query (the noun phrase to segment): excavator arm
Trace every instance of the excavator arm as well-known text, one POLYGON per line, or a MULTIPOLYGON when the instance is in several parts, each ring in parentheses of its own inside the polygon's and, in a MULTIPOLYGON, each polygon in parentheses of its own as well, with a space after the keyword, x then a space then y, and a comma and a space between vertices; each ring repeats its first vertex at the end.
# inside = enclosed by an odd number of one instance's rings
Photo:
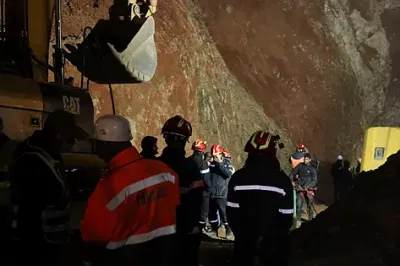
POLYGON ((44 82, 48 81, 48 56, 50 37, 52 26, 52 21, 55 5, 53 0, 1 0, 2 17, 1 15, 2 40, 7 54, 2 54, 2 61, 7 60, 15 66, 15 71, 21 76, 44 82))
MULTIPOLYGON (((15 63, 16 71, 20 76, 42 82, 48 82, 48 70, 55 72, 56 82, 64 84, 64 76, 63 69, 64 59, 61 44, 61 24, 60 9, 55 6, 60 4, 60 0, 0 0, 2 7, 1 18, 2 34, 5 40, 6 50, 10 52, 10 62, 15 63), (49 46, 54 14, 56 21, 56 46, 54 56, 54 66, 48 65, 49 59, 49 46)), ((101 50, 101 56, 103 62, 107 52, 115 59, 111 61, 111 65, 121 66, 118 74, 115 79, 112 74, 105 75, 111 77, 106 79, 114 81, 111 83, 130 83, 132 78, 136 82, 149 81, 155 73, 157 65, 157 58, 154 40, 154 19, 150 17, 156 12, 157 0, 114 0, 114 4, 110 9, 110 21, 101 21, 99 38, 105 40, 105 53, 101 50), (126 43, 121 51, 106 35, 115 35, 115 30, 119 31, 116 38, 121 39, 131 38, 126 43), (121 27, 117 25, 122 13, 127 15, 125 21, 136 21, 131 25, 125 24, 121 27), (107 24, 106 30, 102 29, 103 24, 107 24), (128 78, 123 78, 124 74, 128 78)), ((69 60, 82 71, 84 67, 80 66, 82 55, 79 55, 79 60, 69 60)), ((92 77, 92 80, 102 83, 106 83, 92 77)), ((104 76, 102 72, 99 76, 104 76)), ((106 72, 110 72, 107 68, 106 72)))
POLYGON ((49 45, 50 41, 53 17, 55 6, 55 0, 29 0, 28 3, 28 16, 29 38, 29 43, 32 50, 32 55, 36 57, 38 60, 32 59, 32 66, 33 76, 35 80, 45 82, 48 80, 48 69, 46 69, 36 61, 39 60, 44 64, 48 64, 49 54, 49 45))

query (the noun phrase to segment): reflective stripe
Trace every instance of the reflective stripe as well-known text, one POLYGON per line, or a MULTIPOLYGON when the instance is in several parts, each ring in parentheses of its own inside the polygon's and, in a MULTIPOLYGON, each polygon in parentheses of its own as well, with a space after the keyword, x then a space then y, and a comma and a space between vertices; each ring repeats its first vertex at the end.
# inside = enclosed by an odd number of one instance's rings
POLYGON ((237 190, 258 190, 267 191, 276 192, 281 194, 284 196, 286 195, 285 191, 283 189, 276 187, 269 186, 253 185, 246 185, 242 186, 235 186, 234 188, 235 192, 237 190))
POLYGON ((218 219, 214 220, 209 221, 209 223, 217 223, 218 221, 218 219))
POLYGON ((210 169, 208 168, 205 170, 200 170, 201 175, 202 174, 205 174, 210 172, 210 169))
POLYGON ((42 219, 50 219, 59 217, 64 216, 68 216, 69 214, 70 213, 66 210, 46 210, 42 212, 42 219))
POLYGON ((294 212, 294 210, 292 209, 279 209, 279 212, 283 214, 293 214, 294 212))
MULTIPOLYGON (((65 209, 66 210, 51 210, 47 209, 43 211, 42 212, 41 217, 42 219, 46 219, 57 218, 61 216, 65 216, 69 215, 69 211, 65 209)), ((12 208, 13 213, 17 215, 19 209, 17 205, 13 205, 12 208)))
POLYGON ((205 186, 204 185, 204 184, 203 180, 198 180, 193 182, 192 182, 189 187, 180 187, 180 193, 182 194, 186 194, 190 192, 191 190, 205 186))
POLYGON ((42 229, 44 233, 52 233, 57 232, 68 231, 69 229, 69 223, 65 223, 65 224, 50 226, 42 226, 42 229))
POLYGON ((204 221, 199 221, 199 224, 206 224, 206 222, 204 221))
POLYGON ((119 205, 123 203, 126 198, 137 192, 142 190, 153 186, 164 182, 168 182, 175 183, 175 176, 169 173, 163 173, 153 176, 149 177, 132 184, 129 185, 123 189, 112 199, 111 199, 107 205, 107 208, 111 211, 115 210, 119 205))
POLYGON ((240 206, 238 203, 230 202, 228 200, 227 205, 227 206, 235 208, 239 208, 240 206))
POLYGON ((235 173, 235 168, 231 165, 229 166, 228 167, 229 171, 233 174, 235 173))
POLYGON ((180 188, 180 194, 185 194, 189 193, 189 188, 181 187, 180 188))
POLYGON ((159 228, 150 232, 131 236, 124 240, 116 242, 109 242, 106 247, 108 249, 112 250, 120 248, 124 246, 146 242, 158 237, 169 235, 176 233, 176 225, 169 225, 171 226, 167 226, 159 228))
POLYGON ((190 189, 195 189, 201 187, 203 187, 204 186, 203 181, 204 180, 196 180, 198 181, 194 181, 190 186, 189 189, 192 190, 190 189))

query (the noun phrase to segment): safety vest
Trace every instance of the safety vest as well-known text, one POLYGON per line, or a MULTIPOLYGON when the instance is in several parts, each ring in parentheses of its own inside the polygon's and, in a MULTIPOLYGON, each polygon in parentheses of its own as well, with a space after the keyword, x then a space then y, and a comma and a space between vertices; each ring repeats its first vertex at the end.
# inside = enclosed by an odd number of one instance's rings
MULTIPOLYGON (((48 202, 41 213, 41 229, 43 233, 43 237, 46 242, 50 244, 54 244, 66 241, 68 237, 69 223, 69 208, 68 204, 55 202, 48 202), (65 205, 62 207, 59 205, 65 205)), ((67 192, 65 186, 62 175, 56 166, 56 161, 46 152, 44 150, 37 147, 29 146, 33 149, 24 153, 16 159, 16 163, 25 156, 30 155, 36 156, 49 168, 60 185, 63 189, 65 196, 67 196, 67 192)), ((18 213, 19 209, 18 204, 12 203, 11 208, 11 215, 12 219, 11 223, 12 233, 11 235, 13 239, 20 240, 21 235, 18 229, 18 213)))
POLYGON ((143 243, 159 237, 176 233, 176 209, 180 202, 178 175, 161 161, 148 159, 144 159, 134 147, 129 147, 114 157, 108 164, 109 171, 98 184, 88 201, 87 209, 81 225, 81 231, 82 239, 86 242, 92 242, 105 245, 107 249, 114 250, 125 246, 143 243))

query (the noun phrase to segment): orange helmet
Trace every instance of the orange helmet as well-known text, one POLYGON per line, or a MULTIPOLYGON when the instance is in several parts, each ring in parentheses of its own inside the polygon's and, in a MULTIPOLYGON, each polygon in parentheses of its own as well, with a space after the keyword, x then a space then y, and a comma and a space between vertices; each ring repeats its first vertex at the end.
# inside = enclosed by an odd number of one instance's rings
POLYGON ((218 144, 214 144, 211 149, 211 151, 212 155, 216 155, 217 154, 222 153, 224 152, 224 148, 220 145, 218 144))
POLYGON ((259 153, 268 154, 274 156, 276 156, 278 146, 280 149, 284 148, 284 144, 280 142, 280 136, 278 135, 273 135, 266 130, 261 130, 256 132, 250 137, 250 138, 246 144, 244 151, 248 153, 259 153))
POLYGON ((299 152, 304 152, 305 150, 305 145, 303 144, 297 144, 296 147, 296 151, 299 152))
POLYGON ((229 151, 228 150, 224 150, 223 153, 225 158, 226 157, 227 158, 231 158, 231 155, 229 151))
POLYGON ((174 135, 188 139, 191 135, 192 137, 192 127, 190 123, 181 116, 180 115, 176 115, 176 116, 169 118, 165 123, 162 129, 161 133, 163 136, 168 135, 174 135))
POLYGON ((205 152, 207 148, 206 143, 207 145, 207 142, 200 139, 197 139, 192 145, 192 149, 198 151, 205 152))

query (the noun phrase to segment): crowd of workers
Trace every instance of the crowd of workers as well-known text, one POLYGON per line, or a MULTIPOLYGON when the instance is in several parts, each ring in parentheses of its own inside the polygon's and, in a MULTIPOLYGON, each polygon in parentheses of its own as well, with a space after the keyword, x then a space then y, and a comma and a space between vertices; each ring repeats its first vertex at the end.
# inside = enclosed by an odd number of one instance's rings
MULTIPOLYGON (((185 148, 192 134, 192 125, 181 116, 174 116, 167 120, 161 130, 166 146, 158 157, 157 138, 150 136, 143 138, 141 154, 131 143, 132 137, 129 120, 117 115, 104 115, 96 121, 93 143, 96 155, 108 163, 107 172, 102 178, 89 198, 86 211, 80 227, 81 237, 91 252, 86 260, 93 265, 177 265, 198 266, 198 251, 203 230, 217 231, 221 227, 225 227, 227 237, 233 234, 235 239, 233 264, 240 266, 252 266, 255 254, 263 265, 287 265, 289 248, 288 237, 294 218, 301 224, 302 208, 306 205, 311 219, 315 216, 313 204, 317 183, 317 172, 319 164, 303 145, 298 145, 296 151, 289 159, 293 169, 288 177, 281 169, 277 156, 278 150, 284 148, 279 136, 264 130, 254 132, 243 149, 248 155, 244 166, 236 171, 232 164, 230 153, 219 144, 214 144, 208 152, 207 143, 200 138, 192 143, 193 154, 186 156, 185 148), (208 219, 211 228, 205 228, 208 219)), ((73 114, 60 110, 49 114, 42 130, 37 130, 16 148, 10 173, 11 179, 11 208, 9 237, 17 241, 20 254, 29 254, 30 263, 45 265, 62 265, 63 252, 69 237, 68 191, 65 182, 61 152, 72 148, 77 140, 90 138, 78 125, 73 114)), ((27 260, 22 256, 17 258, 20 265, 25 264, 27 260)))

